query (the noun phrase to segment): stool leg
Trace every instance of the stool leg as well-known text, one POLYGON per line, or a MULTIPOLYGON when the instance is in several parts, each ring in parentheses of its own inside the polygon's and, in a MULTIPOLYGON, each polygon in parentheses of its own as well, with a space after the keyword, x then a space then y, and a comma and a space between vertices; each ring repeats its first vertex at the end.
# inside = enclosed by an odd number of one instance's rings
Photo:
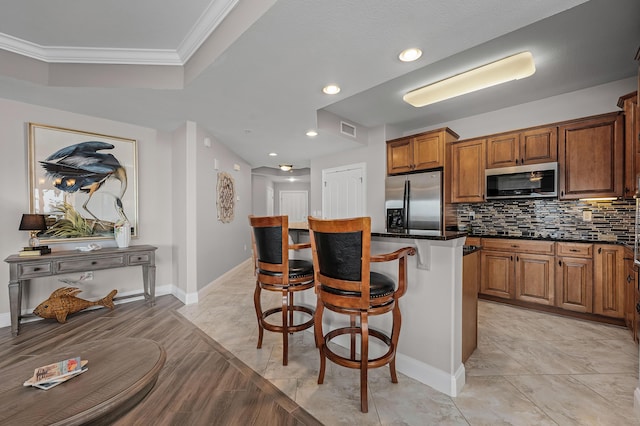
POLYGON ((283 345, 283 365, 288 365, 288 338, 289 334, 288 327, 288 312, 289 314, 288 305, 288 293, 285 289, 282 292, 282 323, 283 345))
MULTIPOLYGON (((356 333, 351 331, 350 336, 350 359, 352 360, 356 360, 356 333)), ((354 315, 350 315, 350 326, 352 330, 355 329, 356 325, 356 321, 355 314, 354 315)))
POLYGON ((258 280, 256 280, 256 287, 254 293, 254 305, 258 322, 258 332, 259 332, 257 348, 260 349, 262 345, 263 337, 264 330, 262 320, 263 322, 263 316, 261 306, 261 288, 260 284, 258 280))
MULTIPOLYGON (((294 295, 293 291, 288 293, 289 297, 288 304, 289 308, 294 306, 294 295)), ((294 324, 294 313, 293 309, 289 309, 289 326, 293 326, 294 324)), ((292 332, 289 334, 293 334, 292 332)))
POLYGON ((322 318, 323 314, 324 307, 322 303, 318 297, 318 301, 314 317, 314 329, 316 344, 319 350, 320 360, 320 366, 318 380, 317 384, 322 384, 324 380, 326 364, 326 360, 324 352, 324 345, 326 344, 323 332, 322 318))
POLYGON ((392 383, 398 383, 396 368, 396 363, 395 365, 396 358, 395 354, 397 349, 402 319, 400 309, 397 300, 393 309, 393 325, 392 329, 391 342, 393 349, 394 354, 392 358, 389 363, 390 370, 392 383))
POLYGON ((368 328, 368 314, 364 311, 360 316, 361 338, 361 354, 360 371, 361 403, 361 410, 364 414, 368 412, 368 343, 369 339, 368 328))

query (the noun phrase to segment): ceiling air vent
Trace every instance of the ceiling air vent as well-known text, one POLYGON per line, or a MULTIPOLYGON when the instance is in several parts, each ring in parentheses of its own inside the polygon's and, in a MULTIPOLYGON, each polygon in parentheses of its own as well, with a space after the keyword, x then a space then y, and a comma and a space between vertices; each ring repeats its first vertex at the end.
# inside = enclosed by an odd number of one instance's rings
POLYGON ((350 124, 343 121, 341 121, 340 124, 340 130, 342 134, 355 138, 356 138, 356 128, 355 126, 350 124))

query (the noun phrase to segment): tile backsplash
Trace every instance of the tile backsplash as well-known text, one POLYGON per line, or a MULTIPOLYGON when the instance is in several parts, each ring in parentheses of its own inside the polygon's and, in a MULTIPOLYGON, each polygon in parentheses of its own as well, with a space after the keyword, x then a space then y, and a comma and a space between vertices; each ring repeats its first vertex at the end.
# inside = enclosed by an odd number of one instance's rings
POLYGON ((476 204, 466 203, 457 205, 458 226, 471 226, 473 234, 518 236, 597 241, 616 241, 624 243, 633 243, 635 224, 635 200, 595 201, 561 201, 553 199, 523 199, 485 202, 476 204), (584 221, 583 216, 585 211, 591 212, 591 221, 584 221))

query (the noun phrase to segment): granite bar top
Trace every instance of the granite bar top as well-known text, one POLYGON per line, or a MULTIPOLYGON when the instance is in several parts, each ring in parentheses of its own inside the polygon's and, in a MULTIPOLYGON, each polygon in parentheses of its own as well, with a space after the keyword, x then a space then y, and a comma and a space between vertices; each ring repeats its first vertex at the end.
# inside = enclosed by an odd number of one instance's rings
POLYGON ((466 237, 469 233, 460 231, 446 231, 442 232, 437 230, 409 230, 406 232, 372 232, 371 235, 375 237, 395 238, 402 239, 414 239, 437 240, 444 241, 466 237))

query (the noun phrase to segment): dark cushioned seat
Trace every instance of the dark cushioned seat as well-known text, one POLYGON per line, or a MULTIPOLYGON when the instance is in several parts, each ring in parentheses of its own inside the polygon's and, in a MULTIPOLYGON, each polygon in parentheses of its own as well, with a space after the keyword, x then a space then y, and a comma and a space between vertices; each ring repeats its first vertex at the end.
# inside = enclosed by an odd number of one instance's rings
MULTIPOLYGON (((293 259, 289 261, 289 278, 297 278, 309 276, 313 276, 313 264, 311 261, 300 259, 293 259)), ((259 272, 266 275, 275 276, 281 276, 282 274, 278 272, 268 271, 263 269, 259 269, 259 272)))
MULTIPOLYGON (((395 289, 395 282, 387 276, 383 274, 375 272, 370 272, 370 298, 376 298, 386 296, 392 294, 395 289)), ((360 292, 355 292, 340 290, 332 287, 322 286, 322 289, 333 294, 349 296, 360 296, 360 292)))

